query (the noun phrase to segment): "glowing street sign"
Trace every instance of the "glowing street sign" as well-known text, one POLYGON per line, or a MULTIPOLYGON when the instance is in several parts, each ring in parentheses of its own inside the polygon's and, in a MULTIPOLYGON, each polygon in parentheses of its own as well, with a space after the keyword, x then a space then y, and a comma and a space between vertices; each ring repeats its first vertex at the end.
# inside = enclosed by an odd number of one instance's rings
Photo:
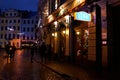
POLYGON ((79 11, 81 12, 75 12, 74 14, 74 18, 75 20, 88 21, 88 22, 91 21, 91 14, 88 13, 83 11, 79 11))

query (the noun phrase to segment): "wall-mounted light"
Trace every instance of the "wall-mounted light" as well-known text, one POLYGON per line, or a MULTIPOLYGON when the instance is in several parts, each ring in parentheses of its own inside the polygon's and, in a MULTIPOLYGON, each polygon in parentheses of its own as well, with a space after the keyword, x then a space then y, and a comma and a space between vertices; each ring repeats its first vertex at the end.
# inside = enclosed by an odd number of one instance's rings
POLYGON ((66 32, 65 30, 61 32, 63 32, 64 35, 66 32))
POLYGON ((53 32, 52 34, 53 38, 55 35, 53 32))
POLYGON ((80 32, 78 31, 75 33, 78 35, 80 35, 80 32))

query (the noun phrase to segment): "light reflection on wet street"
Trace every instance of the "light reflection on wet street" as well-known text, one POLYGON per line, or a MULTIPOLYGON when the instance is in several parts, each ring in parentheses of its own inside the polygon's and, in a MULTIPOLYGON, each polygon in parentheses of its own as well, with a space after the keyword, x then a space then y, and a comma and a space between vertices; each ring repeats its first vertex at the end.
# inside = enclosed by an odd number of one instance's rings
POLYGON ((31 63, 30 60, 30 55, 29 50, 17 50, 15 55, 14 62, 13 60, 9 63, 7 63, 7 59, 2 60, 4 61, 4 65, 0 65, 3 66, 4 66, 0 72, 0 77, 1 75, 0 79, 5 80, 40 80, 40 75, 39 77, 40 71, 40 64, 35 62, 31 63))

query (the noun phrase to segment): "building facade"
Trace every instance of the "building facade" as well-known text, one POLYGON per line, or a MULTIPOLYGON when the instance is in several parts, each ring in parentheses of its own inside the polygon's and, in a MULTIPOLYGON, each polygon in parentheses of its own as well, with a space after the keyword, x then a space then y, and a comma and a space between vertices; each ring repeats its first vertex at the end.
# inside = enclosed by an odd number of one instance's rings
POLYGON ((119 50, 118 48, 119 44, 118 45, 119 41, 118 37, 114 37, 119 31, 116 32, 115 30, 119 28, 117 28, 112 27, 118 25, 119 21, 114 21, 117 19, 109 17, 112 15, 112 17, 117 17, 118 19, 119 15, 115 16, 115 13, 119 14, 119 11, 118 13, 115 11, 119 10, 118 11, 120 10, 119 5, 119 0, 93 0, 67 0, 62 3, 60 2, 64 0, 50 0, 45 3, 47 4, 47 2, 55 3, 55 5, 54 6, 50 4, 47 5, 44 5, 43 10, 47 11, 48 15, 44 14, 42 15, 46 17, 44 17, 42 25, 43 24, 44 24, 42 28, 44 37, 43 38, 46 42, 46 44, 50 44, 52 48, 51 50, 53 55, 55 55, 55 59, 56 58, 62 61, 66 60, 71 62, 74 63, 82 65, 86 64, 89 65, 96 67, 98 70, 103 68, 110 67, 112 70, 116 68, 120 70, 119 50), (51 8, 49 10, 49 6, 54 7, 54 8, 55 9, 51 8), (116 8, 115 10, 114 12, 114 8, 116 8), (116 53, 116 54, 114 53, 115 51, 116 53), (116 7, 117 5, 117 9, 116 7), (112 43, 111 41, 112 39, 112 43))
MULTIPOLYGON (((22 46, 22 41, 25 40, 26 39, 27 41, 29 40, 33 40, 34 42, 35 38, 35 35, 32 34, 35 34, 34 29, 36 24, 37 24, 36 20, 37 20, 36 16, 35 18, 25 17, 31 14, 29 13, 26 14, 25 11, 22 11, 13 9, 9 9, 7 10, 1 11, 0 20, 0 44, 3 49, 7 43, 10 42, 11 42, 11 46, 13 44, 15 44, 16 47, 19 48, 22 46), (25 26, 25 30, 27 28, 26 33, 28 31, 29 33, 29 37, 32 36, 31 38, 27 38, 23 39, 25 38, 22 37, 28 33, 25 34, 24 30, 23 29, 25 26), (25 19, 25 18, 29 20, 27 24, 26 22, 26 26, 25 23, 23 22, 25 19), (28 27, 30 27, 30 31, 28 28, 28 27), (31 30, 32 29, 34 30, 31 30)), ((35 17, 37 14, 34 14, 35 17)))

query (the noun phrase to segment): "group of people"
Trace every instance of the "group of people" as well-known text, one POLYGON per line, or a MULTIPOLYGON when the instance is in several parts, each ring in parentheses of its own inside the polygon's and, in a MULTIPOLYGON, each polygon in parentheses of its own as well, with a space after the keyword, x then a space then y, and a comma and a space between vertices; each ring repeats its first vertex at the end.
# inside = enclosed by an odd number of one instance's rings
POLYGON ((12 58, 14 62, 14 57, 16 49, 15 45, 13 45, 15 44, 11 45, 10 41, 6 46, 6 51, 8 55, 8 57, 9 57, 11 61, 12 58))
MULTIPOLYGON (((46 53, 49 53, 50 55, 50 51, 49 46, 46 45, 45 42, 42 42, 41 45, 40 44, 38 51, 39 49, 39 51, 41 62, 46 62, 46 60, 47 56, 51 56, 46 53)), ((16 50, 16 48, 14 42, 12 46, 10 42, 6 45, 6 53, 8 54, 8 58, 10 58, 10 62, 12 59, 14 62, 14 57, 16 50)), ((35 53, 37 48, 38 48, 36 44, 34 43, 30 48, 31 52, 30 50, 31 57, 30 58, 32 64, 33 62, 34 53, 35 53)))
POLYGON ((41 46, 40 44, 39 47, 35 44, 34 43, 31 47, 31 63, 33 63, 33 58, 35 50, 38 48, 38 53, 40 54, 40 58, 41 62, 46 62, 47 56, 51 56, 46 53, 50 53, 50 49, 49 51, 47 44, 46 46, 45 42, 41 42, 41 46), (36 48, 36 46, 37 46, 37 47, 36 48))

